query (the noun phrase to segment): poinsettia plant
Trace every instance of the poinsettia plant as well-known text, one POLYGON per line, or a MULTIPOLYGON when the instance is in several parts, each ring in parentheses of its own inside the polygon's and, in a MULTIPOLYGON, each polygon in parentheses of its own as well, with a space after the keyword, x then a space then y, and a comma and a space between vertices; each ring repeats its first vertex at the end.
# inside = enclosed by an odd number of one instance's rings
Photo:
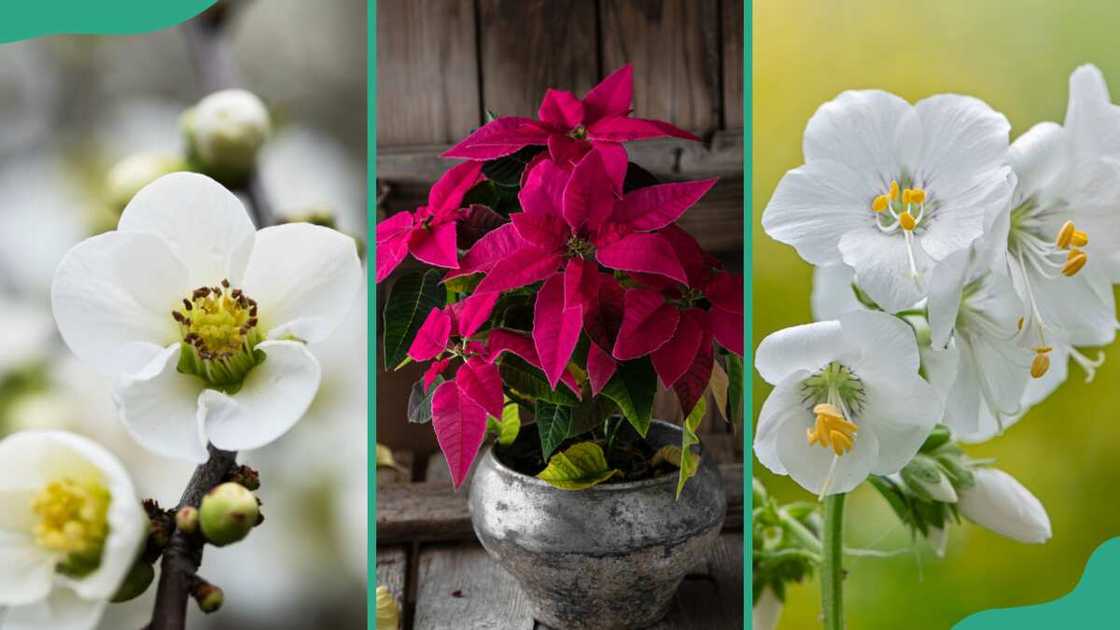
POLYGON ((521 456, 526 471, 560 488, 577 489, 679 469, 678 493, 698 466, 695 429, 706 411, 705 392, 711 389, 723 418, 739 421, 743 342, 743 277, 727 270, 675 222, 715 184, 716 179, 662 183, 629 159, 623 142, 659 137, 700 139, 665 122, 631 117, 632 68, 625 65, 579 99, 569 91, 547 90, 536 118, 496 117, 443 154, 463 160, 432 185, 426 206, 389 216, 376 227, 376 281, 384 281, 411 255, 422 267, 397 277, 384 309, 384 361, 388 369, 419 361, 428 365, 409 402, 410 421, 431 422, 456 488, 462 484, 488 433, 508 447, 518 435, 522 410, 532 411, 540 446, 521 456), (674 391, 686 418, 682 446, 654 450, 641 446, 652 420, 654 398, 659 386, 674 391))

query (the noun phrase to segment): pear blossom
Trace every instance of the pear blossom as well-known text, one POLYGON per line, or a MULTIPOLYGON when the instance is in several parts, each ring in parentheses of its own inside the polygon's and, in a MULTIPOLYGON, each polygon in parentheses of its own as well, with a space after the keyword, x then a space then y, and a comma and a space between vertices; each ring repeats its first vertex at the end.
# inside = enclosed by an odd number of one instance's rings
POLYGON ((821 496, 851 491, 870 474, 885 475, 897 472, 912 459, 935 424, 943 415, 944 403, 936 390, 918 374, 919 354, 912 329, 898 318, 878 312, 859 311, 843 314, 836 320, 797 326, 770 334, 758 347, 755 364, 761 376, 775 387, 761 408, 754 450, 760 462, 775 474, 789 475, 804 488, 821 496))
POLYGON ((1010 170, 1004 163, 1008 145, 1009 124, 1005 118, 977 99, 955 95, 935 95, 912 105, 897 96, 881 91, 847 91, 819 108, 807 125, 803 145, 805 163, 782 177, 763 215, 762 223, 769 236, 795 247, 802 258, 815 265, 846 264, 854 269, 858 284, 877 305, 890 312, 902 310, 925 298, 931 267, 952 253, 966 248, 984 233, 986 217, 1006 205, 1011 192, 1010 170))
POLYGON ((250 170, 255 163, 257 153, 271 132, 271 120, 267 109, 258 97, 252 93, 242 89, 227 89, 215 92, 205 97, 183 115, 182 124, 191 152, 210 171, 234 174, 241 174, 250 170))
POLYGON ((997 252, 996 265, 1007 270, 1025 304, 1020 341, 1036 353, 1031 375, 1040 379, 1055 362, 1050 355, 1058 347, 1082 367, 1090 381, 1104 357, 1090 358, 1075 347, 1105 345, 1114 341, 1117 325, 1112 283, 1120 279, 1117 253, 1120 249, 1120 109, 1111 104, 1101 72, 1092 66, 1081 66, 1071 75, 1069 102, 1064 126, 1047 122, 1036 125, 1012 143, 1009 158, 1018 180, 1008 211, 997 217, 997 231, 1006 234, 1006 250, 997 252))
POLYGON ((930 285, 928 309, 933 351, 945 349, 952 341, 959 359, 947 396, 946 414, 943 422, 953 430, 958 439, 971 442, 982 441, 1000 433, 1025 412, 1022 402, 1030 376, 1032 354, 1018 343, 1018 322, 1023 310, 1023 305, 1009 278, 1004 274, 989 270, 983 253, 975 247, 951 255, 939 264, 930 285))
POLYGON ((286 224, 256 231, 244 207, 233 194, 208 177, 192 173, 175 173, 162 177, 140 191, 123 210, 117 229, 88 239, 71 248, 58 266, 52 286, 52 307, 61 335, 75 356, 113 380, 113 397, 121 421, 137 441, 158 454, 201 463, 208 458, 207 443, 228 451, 258 448, 282 436, 306 411, 319 387, 321 367, 306 345, 326 338, 337 327, 360 290, 362 274, 354 240, 335 231, 310 224, 286 224))
POLYGON ((577 163, 593 148, 600 154, 616 189, 621 190, 627 167, 626 153, 621 143, 659 137, 674 137, 698 141, 698 137, 665 122, 631 117, 633 94, 633 68, 628 63, 604 79, 581 99, 567 91, 552 89, 547 90, 538 111, 538 118, 500 117, 488 123, 444 153, 443 157, 476 160, 489 160, 511 154, 527 146, 547 146, 550 158, 565 169, 577 163))
POLYGON ((980 468, 974 471, 975 482, 973 486, 961 489, 957 503, 963 515, 970 520, 1001 535, 1026 543, 1043 543, 1051 538, 1051 526, 1049 518, 1040 501, 1012 476, 1001 470, 989 468, 980 468))
POLYGON ((465 162, 450 169, 434 184, 429 193, 428 203, 412 212, 400 212, 377 224, 376 233, 376 282, 380 282, 389 276, 410 253, 419 260, 434 266, 455 269, 459 267, 456 229, 464 196, 481 178, 481 162, 465 162))
POLYGON ((49 431, 18 432, 0 441, 0 583, 0 630, 30 630, 47 627, 60 630, 86 630, 96 626, 107 604, 120 587, 146 541, 148 520, 125 469, 111 453, 89 439, 65 432, 49 431))

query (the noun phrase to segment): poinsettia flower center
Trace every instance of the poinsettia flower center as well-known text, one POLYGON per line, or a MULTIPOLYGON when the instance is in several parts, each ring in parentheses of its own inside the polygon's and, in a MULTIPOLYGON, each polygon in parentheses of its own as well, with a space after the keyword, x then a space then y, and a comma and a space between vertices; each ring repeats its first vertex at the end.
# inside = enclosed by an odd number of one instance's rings
POLYGON ((259 325, 258 304, 240 289, 232 288, 228 280, 223 280, 219 286, 198 288, 182 301, 183 309, 173 311, 172 315, 179 325, 182 338, 182 350, 178 367, 180 372, 196 375, 209 385, 227 392, 236 391, 250 370, 264 360, 263 354, 254 349, 265 337, 259 325))
POLYGON ((578 140, 584 140, 587 138, 588 132, 587 128, 583 125, 579 125, 570 131, 568 135, 572 138, 578 140))
POLYGON ((901 230, 906 241, 911 277, 916 279, 918 275, 913 248, 913 235, 927 216, 926 208, 927 194, 925 189, 915 186, 900 186, 897 180, 892 180, 886 191, 874 197, 871 204, 871 208, 876 226, 884 233, 894 233, 901 230))
POLYGON ((573 257, 590 258, 594 256, 596 249, 594 243, 587 239, 573 235, 568 241, 567 245, 568 255, 573 257))
MULTIPOLYGON (((1020 320, 1020 329, 1037 340, 1035 355, 1030 371, 1033 378, 1041 378, 1049 369, 1048 327, 1037 304, 1032 278, 1033 272, 1047 279, 1053 279, 1061 276, 1074 277, 1087 265, 1088 256, 1082 248, 1088 244, 1090 237, 1070 220, 1065 221, 1054 236, 1045 233, 1054 214, 1067 211, 1063 205, 1043 206, 1031 198, 1011 211, 1008 241, 1008 250, 1014 262, 1018 265, 1027 300, 1028 311, 1025 322, 1020 320)), ((1100 363, 1074 351, 1074 356, 1091 377, 1100 363)))
POLYGON ((63 555, 56 569, 60 573, 73 577, 83 577, 98 568, 108 531, 108 512, 111 496, 105 484, 95 481, 80 482, 67 478, 48 483, 34 498, 31 507, 37 519, 32 531, 35 542, 40 548, 63 555))

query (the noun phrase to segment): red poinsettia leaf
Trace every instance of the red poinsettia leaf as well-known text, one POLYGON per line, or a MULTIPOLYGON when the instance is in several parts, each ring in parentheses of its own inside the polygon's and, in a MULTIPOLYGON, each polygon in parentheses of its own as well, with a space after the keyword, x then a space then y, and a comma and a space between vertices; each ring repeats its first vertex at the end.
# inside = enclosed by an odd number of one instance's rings
POLYGON ((711 275, 712 261, 704 252, 695 238, 675 224, 666 227, 657 233, 669 242, 688 278, 687 287, 703 288, 711 275))
POLYGON ((705 331, 707 327, 706 314, 703 310, 693 308, 682 312, 674 336, 649 356, 655 370, 666 388, 673 387, 690 367, 705 336, 705 331))
POLYGON ((593 150, 600 154, 604 167, 612 184, 612 188, 616 195, 621 197, 629 164, 629 159, 625 149, 621 144, 612 142, 592 142, 593 150))
POLYGON ((546 144, 549 133, 538 125, 534 119, 514 117, 500 117, 488 123, 442 154, 446 158, 458 158, 472 160, 489 160, 511 154, 526 146, 546 144))
POLYGON ((506 224, 506 219, 489 207, 481 204, 472 204, 460 211, 456 224, 459 247, 472 247, 482 238, 486 235, 506 224))
POLYGON ((429 192, 428 201, 428 207, 436 214, 451 210, 455 210, 461 207, 463 196, 482 178, 482 163, 475 161, 469 161, 457 165, 449 169, 434 183, 429 192))
POLYGON ((699 348, 688 369, 677 381, 673 386, 682 408, 686 414, 692 410, 707 388, 710 381, 714 360, 714 352, 711 333, 706 326, 702 329, 704 333, 699 348))
POLYGON ((616 117, 629 115, 632 107, 633 79, 633 70, 632 65, 628 64, 611 73, 585 95, 583 101, 585 113, 584 118, 589 124, 607 117, 616 117))
POLYGON ((510 214, 510 219, 522 239, 528 243, 545 251, 557 251, 563 248, 569 238, 571 233, 567 225, 560 219, 551 215, 543 214, 531 214, 524 212, 510 214))
POLYGON ((610 354, 599 347, 596 343, 592 342, 589 346, 587 362, 587 370, 593 396, 598 396, 617 370, 618 366, 610 354))
POLYGON ((604 349, 613 348, 623 319, 625 290, 614 276, 608 273, 600 273, 598 281, 598 294, 590 309, 584 312, 584 331, 592 341, 604 349))
POLYGON ((705 194, 713 187, 719 178, 713 178, 704 180, 661 184, 640 188, 627 193, 615 208, 613 220, 628 224, 636 231, 649 231, 661 229, 674 223, 705 194))
POLYGON ((512 224, 508 223, 496 229, 487 233, 470 248, 460 261, 460 267, 446 276, 445 280, 469 274, 488 271, 501 260, 526 245, 512 224))
POLYGON ((571 168, 583 158, 591 148, 591 144, 586 141, 573 138, 566 135, 554 134, 548 138, 548 154, 552 161, 565 168, 571 168))
POLYGON ((447 222, 441 224, 433 225, 428 228, 418 228, 413 230, 409 239, 409 250, 417 259, 434 266, 449 268, 459 268, 456 227, 455 222, 447 222))
POLYGON ((577 257, 568 260, 564 273, 564 308, 582 307, 584 314, 595 308, 598 296, 600 271, 597 263, 577 257))
POLYGON ((457 381, 447 381, 438 386, 433 396, 432 405, 432 424, 438 443, 448 465, 454 486, 458 490, 466 477, 482 443, 486 430, 486 411, 468 397, 461 394, 457 381))
POLYGON ((572 173, 553 160, 543 159, 529 170, 518 196, 522 210, 527 214, 538 216, 544 215, 559 218, 563 216, 562 204, 563 192, 572 173))
POLYGON ((663 121, 624 117, 614 117, 600 120, 590 125, 588 129, 588 138, 595 141, 627 142, 662 137, 673 137, 696 141, 700 141, 700 138, 663 121))
POLYGON ((528 245, 510 254, 494 265, 476 288, 476 292, 507 291, 549 278, 557 272, 563 260, 563 256, 528 245))
POLYGON ((728 312, 742 315, 744 308, 744 298, 743 279, 742 275, 729 272, 720 272, 712 276, 703 289, 705 297, 716 307, 728 312))
POLYGON ((501 293, 493 292, 481 293, 477 292, 450 306, 451 311, 458 334, 464 338, 472 336, 488 320, 501 293))
POLYGON ((716 341, 729 351, 741 357, 744 351, 744 322, 742 313, 734 313, 714 306, 707 313, 711 330, 716 341))
POLYGON ((496 328, 489 332, 487 340, 485 358, 489 362, 495 362, 503 352, 511 352, 535 367, 539 367, 539 361, 531 337, 527 334, 516 332, 508 329, 496 328))
POLYGON ((433 308, 419 329, 407 353, 415 361, 427 361, 436 356, 446 348, 452 331, 452 318, 445 310, 438 308, 433 308))
POLYGON ((501 380, 497 366, 487 362, 477 357, 471 357, 459 368, 455 379, 459 386, 461 394, 480 406, 491 416, 500 420, 504 401, 501 380))
POLYGON ((585 227, 594 232, 612 216, 617 199, 614 192, 613 184, 603 162, 602 155, 597 151, 591 151, 574 168, 563 193, 563 217, 573 231, 578 231, 585 227))
POLYGON ((423 375, 423 384, 425 392, 431 388, 432 384, 438 376, 442 375, 452 360, 453 358, 449 357, 441 360, 432 362, 425 371, 423 375))
POLYGON ((623 271, 653 273, 667 277, 683 284, 687 284, 687 277, 670 243, 657 233, 633 233, 604 246, 599 247, 596 254, 598 261, 606 267, 623 271))
POLYGON ((665 301, 660 292, 647 289, 626 289, 622 323, 612 353, 617 360, 629 360, 644 356, 657 349, 670 340, 676 331, 680 317, 678 309, 665 301))
POLYGON ((539 120, 553 126, 559 131, 566 133, 583 123, 584 115, 584 104, 571 92, 549 88, 546 92, 537 113, 539 120))
POLYGON ((538 293, 535 301, 532 337, 542 370, 554 390, 564 373, 577 343, 582 326, 582 309, 578 307, 564 308, 564 297, 563 276, 557 274, 545 281, 538 293))

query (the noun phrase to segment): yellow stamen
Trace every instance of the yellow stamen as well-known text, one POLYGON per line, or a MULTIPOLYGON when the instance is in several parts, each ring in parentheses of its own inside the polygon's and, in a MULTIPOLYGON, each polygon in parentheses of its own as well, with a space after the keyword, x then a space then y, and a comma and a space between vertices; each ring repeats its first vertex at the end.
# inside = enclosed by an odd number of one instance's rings
POLYGON ((1024 319, 1025 318, 1022 317, 1018 318, 1017 326, 1017 330, 1020 331, 1022 330, 1024 323, 1024 319))
POLYGON ((1082 250, 1073 247, 1068 253, 1066 262, 1060 271, 1067 277, 1071 277, 1077 274, 1085 265, 1087 261, 1087 254, 1082 250))
POLYGON ((874 198, 872 205, 872 210, 877 213, 882 213, 889 207, 889 200, 888 196, 884 194, 885 195, 880 195, 874 198))
POLYGON ((1088 238, 1087 233, 1076 229, 1075 224, 1071 221, 1066 221, 1060 229, 1056 238, 1056 243, 1058 247, 1064 249, 1084 247, 1088 242, 1088 238))
POLYGON ((904 191, 904 202, 907 203, 920 204, 924 203, 926 195, 925 191, 920 188, 909 188, 904 191))
POLYGON ((1046 374, 1050 366, 1049 352, 1053 349, 1049 346, 1039 346, 1034 349, 1036 353, 1032 361, 1030 368, 1030 373, 1032 377, 1038 379, 1046 374))
POLYGON ((99 555, 108 533, 108 523, 107 514, 111 497, 107 490, 101 483, 79 483, 69 479, 49 483, 33 500, 32 509, 39 520, 33 527, 33 535, 36 544, 44 549, 69 555, 99 555))
POLYGON ((891 201, 898 199, 899 195, 899 186, 897 181, 892 181, 890 185, 888 194, 891 201))
POLYGON ((826 403, 822 403, 815 406, 813 411, 816 416, 816 423, 812 429, 807 429, 807 442, 811 445, 817 444, 823 447, 831 448, 837 456, 843 455, 852 449, 858 429, 857 425, 845 419, 841 411, 836 406, 826 403))
POLYGON ((907 211, 903 211, 898 218, 899 224, 903 230, 912 231, 916 226, 916 219, 907 211))

